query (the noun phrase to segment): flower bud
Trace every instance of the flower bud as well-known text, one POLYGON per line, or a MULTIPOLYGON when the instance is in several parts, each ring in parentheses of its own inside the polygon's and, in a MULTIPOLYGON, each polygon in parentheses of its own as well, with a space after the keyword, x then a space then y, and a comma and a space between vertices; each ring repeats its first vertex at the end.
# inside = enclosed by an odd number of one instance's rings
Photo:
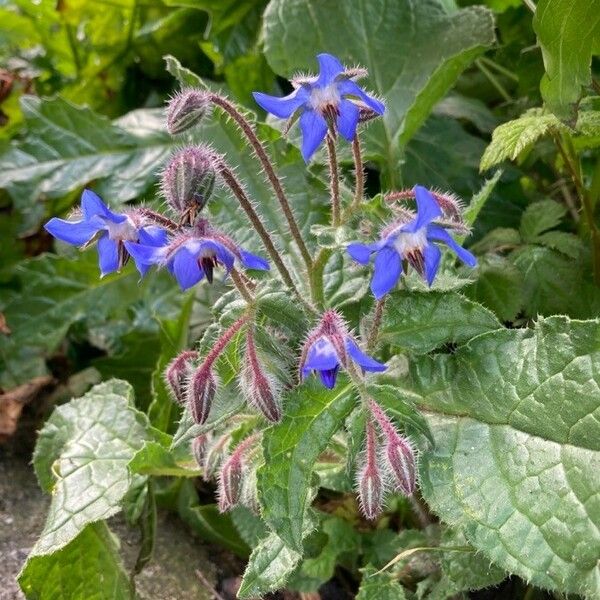
POLYGON ((217 381, 210 364, 203 363, 194 373, 188 384, 187 391, 187 401, 193 418, 196 424, 201 424, 206 423, 217 387, 217 381))
POLYGON ((213 479, 222 461, 231 437, 229 433, 225 433, 218 438, 213 444, 210 444, 204 453, 203 470, 203 479, 206 481, 213 479))
POLYGON ((172 360, 167 366, 164 373, 164 377, 173 397, 178 404, 183 405, 185 401, 185 386, 190 373, 191 362, 197 358, 197 352, 193 351, 184 351, 172 360))
POLYGON ((381 512, 384 498, 385 488, 383 478, 377 461, 375 431, 372 423, 367 423, 366 440, 365 465, 359 470, 357 481, 358 487, 358 494, 362 513, 367 519, 374 520, 381 512))
POLYGON ((219 477, 218 492, 218 504, 220 512, 225 512, 233 507, 239 502, 242 488, 243 465, 240 456, 234 452, 228 460, 222 466, 219 477))
POLYGON ((208 441, 206 434, 204 434, 193 438, 191 446, 192 454, 198 465, 201 469, 203 467, 205 454, 206 449, 208 441))
POLYGON ((176 212, 180 213, 182 221, 187 221, 192 225, 196 213, 200 212, 208 201, 214 188, 216 177, 215 155, 209 148, 201 146, 190 146, 176 153, 171 159, 164 170, 161 177, 161 190, 168 203, 176 212))
POLYGON ((207 113, 210 107, 210 103, 207 93, 201 90, 191 89, 185 89, 174 96, 169 102, 167 108, 167 129, 171 135, 177 135, 185 131, 198 124, 207 113))

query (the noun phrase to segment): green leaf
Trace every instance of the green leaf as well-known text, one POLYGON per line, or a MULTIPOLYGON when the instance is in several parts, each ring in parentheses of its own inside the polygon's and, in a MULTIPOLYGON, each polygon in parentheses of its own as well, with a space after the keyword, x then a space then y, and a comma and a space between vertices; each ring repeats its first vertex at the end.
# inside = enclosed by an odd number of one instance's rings
POLYGON ((485 181, 478 193, 474 195, 469 204, 465 209, 463 214, 463 218, 466 223, 471 226, 474 224, 480 212, 483 208, 491 195, 502 174, 502 170, 497 170, 491 178, 485 181))
POLYGON ((573 259, 577 259, 584 251, 584 244, 581 239, 572 233, 560 231, 548 231, 536 237, 535 242, 558 251, 573 259))
POLYGON ((38 600, 53 600, 59 598, 84 598, 88 600, 133 600, 134 594, 129 578, 120 560, 118 542, 104 521, 88 525, 71 541, 64 547, 48 556, 35 556, 29 559, 19 575, 19 584, 27 598, 38 600))
POLYGON ((238 594, 238 598, 253 598, 281 588, 285 585, 288 577, 296 568, 301 558, 301 553, 291 549, 285 543, 276 533, 271 533, 252 551, 238 594))
POLYGON ((508 260, 499 256, 491 255, 479 260, 474 283, 464 289, 464 294, 469 298, 493 311, 502 322, 514 320, 523 307, 523 277, 519 270, 508 260))
POLYGON ((312 379, 288 394, 283 399, 284 415, 282 422, 267 429, 263 436, 263 450, 265 462, 258 470, 258 491, 263 509, 262 515, 267 523, 290 549, 301 553, 305 532, 306 514, 313 496, 310 490, 312 483, 313 467, 318 457, 327 447, 333 435, 343 424, 344 420, 350 413, 356 401, 356 395, 351 386, 340 380, 334 390, 328 390, 312 379))
POLYGON ((443 97, 466 67, 495 40, 493 15, 486 9, 478 6, 453 11, 441 0, 429 0, 417 3, 402 0, 392 3, 376 0, 366 4, 360 0, 351 0, 341 3, 332 11, 330 5, 308 0, 272 0, 264 13, 264 41, 267 60, 276 73, 289 77, 299 70, 316 71, 315 50, 332 53, 349 65, 359 64, 367 68, 370 74, 366 86, 385 97, 388 107, 384 119, 373 123, 365 133, 366 151, 370 158, 377 158, 384 169, 386 178, 394 185, 405 145, 423 123, 437 101, 443 97), (394 56, 396 60, 382 61, 381 56, 394 56), (429 44, 423 40, 436 40, 429 44))
POLYGON ((138 450, 129 463, 129 468, 132 473, 137 473, 143 475, 184 477, 198 477, 200 473, 195 462, 189 456, 185 458, 189 459, 183 464, 176 460, 175 456, 161 444, 156 442, 145 442, 142 448, 138 450))
POLYGON ((41 431, 34 455, 34 467, 41 486, 53 494, 45 526, 30 556, 46 555, 59 550, 71 541, 90 523, 108 518, 119 511, 121 501, 127 492, 140 478, 130 476, 127 465, 135 453, 150 436, 147 417, 133 408, 133 389, 124 381, 113 380, 96 386, 85 395, 55 409, 41 431))
POLYGON ((543 97, 550 110, 560 118, 575 121, 577 110, 577 104, 582 94, 582 87, 592 84, 591 68, 592 56, 600 54, 600 3, 596 0, 540 0, 536 5, 533 24, 542 52, 546 74, 543 78, 540 86, 543 97))
POLYGON ((444 293, 436 292, 424 293, 400 291, 391 294, 387 301, 380 336, 381 340, 394 346, 406 349, 416 353, 426 353, 446 343, 462 343, 478 335, 502 327, 491 311, 457 293, 444 293))
POLYGON ((407 382, 411 390, 421 395, 421 402, 436 442, 435 448, 421 454, 421 489, 430 507, 447 523, 462 530, 468 541, 497 565, 541 587, 593 597, 600 593, 600 574, 597 559, 600 554, 600 504, 594 500, 600 493, 600 481, 596 475, 600 466, 600 423, 596 417, 600 411, 600 321, 573 321, 561 316, 538 321, 533 329, 501 330, 477 337, 451 355, 424 356, 412 363, 407 382))
POLYGON ((529 243, 535 242, 540 234, 559 225, 567 210, 565 206, 554 201, 550 200, 542 200, 529 205, 523 214, 521 219, 520 232, 523 240, 529 243))
POLYGON ((538 139, 555 131, 566 129, 554 114, 548 113, 539 108, 534 108, 527 111, 517 119, 504 123, 496 128, 492 135, 492 140, 481 157, 480 170, 484 171, 507 159, 516 160, 520 154, 529 149, 538 139))
POLYGON ((406 596, 403 587, 397 582, 393 576, 388 573, 377 573, 375 568, 369 566, 362 570, 363 575, 358 593, 355 600, 406 600, 406 596))

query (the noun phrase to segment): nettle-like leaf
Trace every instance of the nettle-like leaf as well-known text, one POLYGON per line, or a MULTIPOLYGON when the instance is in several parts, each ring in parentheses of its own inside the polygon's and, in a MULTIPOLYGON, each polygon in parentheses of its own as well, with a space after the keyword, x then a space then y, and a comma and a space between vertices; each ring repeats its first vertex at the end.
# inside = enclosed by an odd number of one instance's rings
POLYGON ((440 0, 427 0, 416 3, 405 0, 392 3, 381 0, 365 4, 359 0, 352 0, 341 3, 332 11, 330 5, 309 0, 272 0, 264 13, 264 37, 266 58, 276 73, 289 77, 299 70, 315 71, 315 53, 330 52, 351 66, 356 62, 370 70, 368 86, 386 98, 388 106, 384 119, 371 125, 365 133, 367 155, 379 161, 389 182, 396 183, 404 146, 423 123, 437 101, 441 99, 462 72, 477 56, 495 42, 493 14, 482 6, 450 11, 440 0), (393 60, 382 61, 380 56, 394 56, 393 60))
POLYGON ((363 575, 358 593, 355 600, 406 600, 406 594, 401 584, 397 582, 393 576, 387 573, 377 573, 376 569, 369 566, 363 570, 363 575))
POLYGON ((539 238, 540 234, 559 225, 567 211, 566 207, 563 205, 551 200, 543 200, 531 204, 526 209, 521 217, 520 232, 522 239, 528 243, 535 243, 539 238))
POLYGON ((56 408, 40 432, 34 455, 34 467, 41 486, 53 494, 45 527, 31 552, 31 556, 42 556, 58 551, 81 533, 88 524, 108 518, 120 510, 120 503, 130 488, 141 482, 138 476, 132 476, 128 469, 128 463, 145 442, 153 437, 146 416, 133 408, 133 389, 124 381, 112 380, 96 386, 82 397, 56 408))
POLYGON ((600 31, 598 17, 600 7, 596 1, 582 0, 539 0, 532 23, 542 51, 546 73, 541 83, 541 92, 548 107, 560 118, 574 121, 577 111, 577 104, 581 96, 583 87, 592 84, 591 67, 592 55, 600 55, 600 31))
POLYGON ((135 597, 129 577, 120 561, 118 542, 104 521, 86 525, 79 535, 65 546, 49 555, 31 557, 19 575, 19 583, 26 597, 41 600, 52 600, 58 598, 84 598, 88 600, 131 600, 135 597))
POLYGON ((542 587, 594 597, 600 593, 600 573, 597 559, 600 554, 600 506, 596 500, 600 493, 600 482, 597 476, 600 466, 600 392, 600 323, 596 321, 572 321, 563 316, 538 321, 533 329, 495 331, 477 337, 451 355, 426 356, 412 362, 406 384, 417 393, 435 439, 435 447, 421 455, 421 489, 430 507, 446 522, 461 529, 469 542, 497 565, 542 587))

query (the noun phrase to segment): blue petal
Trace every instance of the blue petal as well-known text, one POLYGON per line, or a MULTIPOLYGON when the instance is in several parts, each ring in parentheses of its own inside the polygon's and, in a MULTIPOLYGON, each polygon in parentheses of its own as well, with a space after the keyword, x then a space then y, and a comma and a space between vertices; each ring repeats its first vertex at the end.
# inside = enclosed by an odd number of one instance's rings
POLYGON ((416 185, 413 190, 415 194, 417 209, 417 214, 415 219, 406 225, 402 227, 402 231, 413 233, 424 227, 443 214, 441 209, 429 191, 422 186, 416 185))
POLYGON ((457 243, 445 229, 440 226, 430 225, 427 230, 427 239, 430 240, 439 241, 450 247, 461 261, 468 266, 473 267, 477 266, 477 260, 474 255, 457 243))
POLYGON ((152 225, 141 228, 138 233, 139 237, 139 243, 155 247, 161 247, 167 245, 168 239, 167 231, 157 226, 152 225))
POLYGON ((125 241, 124 244, 126 249, 136 263, 136 265, 141 272, 140 267, 141 265, 148 266, 154 264, 161 264, 165 256, 165 251, 163 247, 150 246, 133 242, 125 241))
POLYGON ((337 118, 337 128, 339 132, 346 140, 351 141, 353 140, 355 136, 360 114, 359 108, 354 104, 348 100, 342 99, 339 104, 339 110, 340 112, 337 118))
POLYGON ((125 215, 112 212, 104 203, 99 196, 89 189, 85 189, 82 194, 81 201, 81 207, 85 220, 89 220, 93 217, 98 216, 106 218, 115 223, 120 223, 125 221, 127 217, 125 215))
POLYGON ((364 371, 378 372, 386 371, 387 366, 377 361, 361 351, 357 344, 349 336, 346 340, 346 348, 348 353, 354 362, 356 362, 364 371))
POLYGON ((324 386, 329 389, 334 389, 336 382, 337 374, 339 370, 339 366, 334 367, 336 368, 324 370, 319 371, 320 378, 324 386))
POLYGON ((222 244, 212 239, 205 239, 200 242, 198 251, 192 253, 197 257, 201 257, 204 255, 215 255, 220 262, 225 266, 227 273, 234 267, 235 256, 222 244))
POLYGON ((85 221, 68 221, 57 218, 52 218, 44 227, 51 235, 60 240, 73 245, 79 246, 84 244, 90 240, 99 230, 103 229, 103 225, 99 220, 85 221))
POLYGON ((327 53, 322 53, 317 56, 320 70, 318 78, 314 85, 321 87, 325 87, 334 81, 336 77, 345 71, 345 68, 337 58, 327 53))
POLYGON ((331 342, 325 338, 321 337, 309 349, 306 360, 302 368, 303 372, 306 373, 312 370, 324 370, 333 369, 339 365, 339 358, 331 342))
POLYGON ((357 97, 376 113, 380 115, 384 114, 385 110, 385 105, 380 101, 369 95, 355 82, 349 79, 346 79, 338 83, 338 90, 343 96, 348 95, 357 97))
POLYGON ((426 245, 423 252, 424 256, 425 270, 425 274, 428 285, 431 286, 437 274, 441 258, 441 250, 435 245, 431 243, 426 245))
POLYGON ((198 258, 184 246, 179 249, 175 254, 172 263, 173 273, 182 290, 190 289, 201 280, 204 274, 198 263, 198 258))
POLYGON ((269 270, 270 266, 267 260, 259 256, 253 254, 244 250, 240 249, 240 253, 241 261, 244 267, 257 270, 269 270))
POLYGON ((103 276, 119 270, 119 265, 118 243, 109 238, 108 234, 104 234, 100 238, 97 245, 101 275, 103 276))
POLYGON ((371 284, 371 289, 377 300, 380 299, 392 289, 397 283, 402 273, 402 268, 401 257, 395 249, 388 247, 384 247, 377 252, 374 264, 374 272, 371 284))
POLYGON ((285 97, 277 97, 258 92, 253 92, 253 96, 258 105, 266 111, 280 118, 289 118, 298 109, 307 102, 309 94, 307 88, 301 87, 285 97))
POLYGON ((374 250, 372 245, 368 245, 357 243, 353 243, 348 245, 346 249, 349 255, 356 261, 361 264, 365 266, 369 264, 371 255, 374 250))
POLYGON ((324 118, 314 110, 305 110, 300 117, 300 127, 303 136, 302 145, 302 155, 305 161, 308 162, 325 137, 327 132, 327 124, 324 118))

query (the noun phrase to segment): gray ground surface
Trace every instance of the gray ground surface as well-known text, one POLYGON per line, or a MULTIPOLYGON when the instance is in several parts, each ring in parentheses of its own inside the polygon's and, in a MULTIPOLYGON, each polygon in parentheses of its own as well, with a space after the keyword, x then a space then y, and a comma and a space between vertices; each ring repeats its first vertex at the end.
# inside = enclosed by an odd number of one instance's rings
MULTIPOLYGON (((10 455, 0 448, 0 600, 20 600, 24 598, 19 589, 15 579, 43 526, 49 499, 38 487, 33 471, 26 458, 10 455)), ((159 514, 156 546, 154 558, 136 579, 136 587, 140 600, 207 600, 213 596, 204 588, 195 574, 195 570, 200 570, 210 582, 214 585, 216 569, 208 558, 208 550, 196 539, 190 535, 181 522, 167 514, 159 514)), ((121 538, 124 560, 128 566, 134 563, 137 551, 138 532, 125 526, 121 520, 111 521, 111 527, 121 538)))

